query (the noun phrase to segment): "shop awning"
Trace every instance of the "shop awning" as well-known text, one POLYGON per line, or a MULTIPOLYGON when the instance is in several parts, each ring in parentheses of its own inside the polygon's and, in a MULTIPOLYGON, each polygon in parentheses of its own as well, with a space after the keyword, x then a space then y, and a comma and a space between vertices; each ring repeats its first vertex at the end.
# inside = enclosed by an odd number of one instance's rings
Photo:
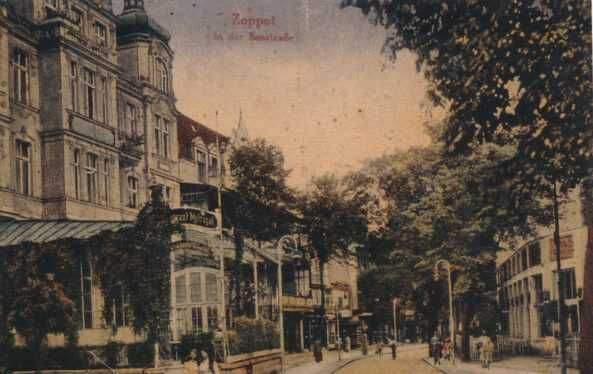
POLYGON ((76 239, 86 239, 105 231, 117 231, 121 229, 134 226, 132 222, 118 221, 42 221, 37 220, 33 221, 0 221, 0 247, 7 246, 16 245, 23 242, 29 242, 40 243, 69 238, 76 239))

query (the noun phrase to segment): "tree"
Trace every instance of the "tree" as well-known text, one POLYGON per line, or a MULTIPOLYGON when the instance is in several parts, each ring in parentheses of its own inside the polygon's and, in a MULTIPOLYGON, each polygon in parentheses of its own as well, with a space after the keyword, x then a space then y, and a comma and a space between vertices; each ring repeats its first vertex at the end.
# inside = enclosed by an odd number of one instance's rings
POLYGON ((547 222, 537 198, 528 195, 522 196, 521 205, 508 197, 514 186, 513 174, 506 174, 506 169, 499 167, 513 158, 516 151, 513 147, 484 146, 470 155, 451 156, 445 153, 439 143, 435 143, 428 149, 414 149, 390 156, 391 165, 381 159, 381 169, 364 168, 376 176, 388 202, 387 219, 388 224, 380 231, 378 242, 370 250, 383 246, 376 258, 381 264, 376 270, 395 269, 403 264, 404 268, 415 270, 412 285, 417 292, 409 294, 417 309, 427 320, 429 332, 433 331, 440 315, 439 309, 443 304, 443 283, 437 284, 431 279, 434 265, 439 259, 446 259, 452 264, 455 298, 462 317, 462 352, 469 354, 469 333, 472 320, 483 304, 491 304, 495 298, 495 257, 501 241, 529 235, 533 227, 530 217, 535 217, 541 222, 547 222))
POLYGON ((146 333, 148 343, 161 343, 166 348, 168 348, 170 300, 170 271, 171 267, 170 254, 171 235, 178 229, 171 221, 171 212, 167 203, 163 202, 160 186, 154 186, 151 192, 151 199, 141 210, 133 227, 116 232, 106 232, 90 241, 89 245, 100 280, 100 287, 105 296, 104 317, 108 323, 112 323, 112 309, 114 300, 126 294, 129 298, 130 307, 133 315, 132 326, 136 333, 146 333))
MULTIPOLYGON (((341 182, 334 175, 326 175, 313 179, 311 187, 301 199, 300 212, 302 216, 302 230, 307 236, 309 245, 312 253, 319 263, 319 268, 321 288, 321 331, 325 331, 325 316, 326 312, 325 293, 325 267, 331 259, 349 258, 353 254, 350 249, 352 245, 365 243, 367 231, 367 221, 360 202, 350 192, 346 184, 341 182)), ((325 345, 325 337, 322 333, 322 341, 325 345)))
POLYGON ((245 299, 241 296, 245 294, 242 289, 242 264, 244 248, 244 239, 249 238, 258 242, 274 240, 289 232, 291 225, 294 220, 289 210, 294 201, 293 193, 287 185, 286 180, 289 174, 284 165, 284 157, 280 148, 274 145, 267 144, 264 139, 256 139, 243 144, 232 150, 229 161, 234 184, 233 193, 229 195, 224 205, 223 214, 228 217, 233 227, 236 253, 234 263, 235 314, 240 315, 244 313, 245 299))
MULTIPOLYGON (((407 1, 343 0, 343 6, 356 6, 392 32, 385 42, 385 48, 395 57, 400 50, 409 49, 417 54, 417 69, 422 71, 432 86, 428 93, 434 104, 447 106, 449 113, 447 128, 444 137, 449 151, 456 153, 471 151, 485 143, 514 145, 518 151, 509 163, 520 175, 516 182, 520 193, 527 189, 551 199, 555 216, 555 237, 556 253, 560 251, 558 207, 558 196, 574 187, 586 176, 593 157, 591 142, 593 138, 592 114, 591 17, 590 3, 576 0, 557 0, 529 1, 507 0, 495 2, 461 1, 407 1)), ((565 318, 561 318, 561 360, 565 374, 565 318)), ((586 341, 583 358, 593 356, 593 342, 586 341)), ((560 316, 565 317, 562 293, 559 300, 560 316)), ((561 270, 558 254, 557 271, 561 270)))

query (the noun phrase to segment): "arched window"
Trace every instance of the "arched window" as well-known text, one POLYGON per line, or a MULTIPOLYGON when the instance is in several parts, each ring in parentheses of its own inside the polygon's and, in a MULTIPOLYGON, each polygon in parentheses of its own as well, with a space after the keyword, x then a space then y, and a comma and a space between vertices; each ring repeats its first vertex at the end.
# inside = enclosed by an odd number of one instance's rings
POLYGON ((169 93, 169 83, 168 70, 166 65, 164 61, 160 59, 156 59, 156 80, 155 84, 157 88, 161 91, 165 93, 169 93))

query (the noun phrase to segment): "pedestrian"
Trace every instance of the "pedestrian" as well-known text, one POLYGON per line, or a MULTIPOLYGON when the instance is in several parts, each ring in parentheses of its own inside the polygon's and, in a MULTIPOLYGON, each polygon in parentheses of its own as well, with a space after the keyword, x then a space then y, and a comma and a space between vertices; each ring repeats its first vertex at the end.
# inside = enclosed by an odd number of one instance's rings
POLYGON ((344 351, 346 352, 350 352, 351 348, 351 340, 350 336, 346 336, 345 339, 345 344, 344 351))
POLYGON ((315 360, 318 363, 322 361, 323 359, 323 355, 321 343, 319 340, 315 340, 313 348, 315 360))
POLYGON ((450 361, 451 361, 452 345, 450 338, 446 338, 442 349, 442 356, 445 360, 450 361))
POLYGON ((198 357, 198 353, 197 349, 192 349, 188 357, 185 359, 184 364, 184 370, 185 374, 198 374, 199 372, 198 357))
POLYGON ((440 365, 441 345, 442 347, 441 341, 439 337, 435 331, 434 335, 431 340, 431 346, 432 354, 435 366, 436 365, 440 365))
POLYGON ((395 338, 390 342, 392 354, 392 359, 395 360, 397 356, 397 342, 395 338))
POLYGON ((376 348, 376 354, 379 358, 380 359, 382 358, 383 344, 383 342, 381 338, 380 340, 378 340, 376 348))
POLYGON ((366 333, 364 334, 362 334, 362 340, 361 342, 362 352, 365 357, 368 353, 368 338, 366 333))
POLYGON ((481 357, 482 367, 489 369, 492 359, 494 349, 494 345, 492 341, 488 335, 483 330, 481 340, 481 357))

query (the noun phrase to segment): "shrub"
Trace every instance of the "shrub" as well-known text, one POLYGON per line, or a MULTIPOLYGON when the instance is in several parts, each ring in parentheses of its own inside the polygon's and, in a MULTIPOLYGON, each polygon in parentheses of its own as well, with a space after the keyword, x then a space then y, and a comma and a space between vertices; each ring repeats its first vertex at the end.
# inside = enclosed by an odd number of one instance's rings
POLYGON ((106 364, 112 368, 118 367, 119 355, 124 346, 124 344, 120 342, 114 341, 110 341, 103 349, 103 354, 106 364))
POLYGON ((227 340, 229 344, 229 350, 231 354, 238 354, 249 353, 257 351, 271 349, 279 347, 279 334, 274 323, 268 320, 256 320, 245 317, 239 317, 234 320, 235 328, 235 334, 227 334, 227 340))
POLYGON ((130 367, 143 367, 141 368, 152 367, 154 364, 154 348, 153 344, 144 342, 142 343, 137 343, 128 345, 128 363, 130 367))

